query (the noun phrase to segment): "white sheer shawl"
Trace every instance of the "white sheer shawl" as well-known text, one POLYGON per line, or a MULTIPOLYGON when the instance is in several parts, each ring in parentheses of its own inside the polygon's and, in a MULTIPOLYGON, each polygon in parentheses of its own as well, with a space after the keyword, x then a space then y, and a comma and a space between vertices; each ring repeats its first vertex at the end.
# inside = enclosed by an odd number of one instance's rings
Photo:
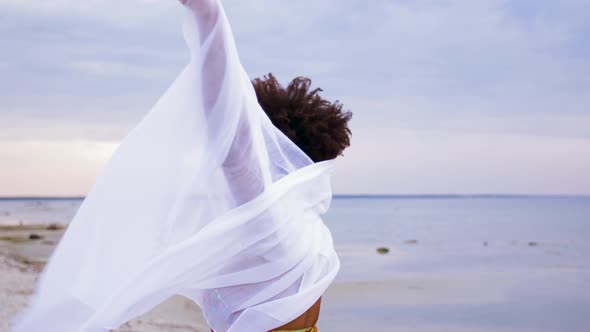
POLYGON ((258 104, 252 85, 240 63, 229 24, 219 0, 182 1, 186 7, 184 32, 191 54, 190 62, 149 113, 122 142, 83 203, 43 272, 30 306, 15 322, 14 331, 103 331, 114 328, 148 311, 174 294, 186 295, 200 305, 208 322, 215 331, 267 331, 296 318, 314 304, 333 280, 339 268, 330 233, 319 216, 328 208, 331 197, 330 178, 333 161, 314 163, 272 124, 258 104))

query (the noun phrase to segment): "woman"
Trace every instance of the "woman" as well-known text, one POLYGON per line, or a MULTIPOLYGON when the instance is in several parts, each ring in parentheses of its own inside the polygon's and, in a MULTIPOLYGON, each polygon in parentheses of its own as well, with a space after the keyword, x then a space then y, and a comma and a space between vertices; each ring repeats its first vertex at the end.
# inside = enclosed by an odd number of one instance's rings
POLYGON ((317 320, 320 298, 337 273, 340 265, 329 232, 319 216, 327 210, 331 198, 330 173, 333 168, 333 159, 348 144, 347 113, 340 112, 341 106, 323 101, 309 87, 309 80, 298 79, 284 92, 272 76, 254 82, 256 91, 241 66, 228 22, 219 0, 181 1, 186 8, 185 39, 191 51, 191 61, 145 118, 124 139, 81 206, 43 272, 30 307, 16 322, 15 331, 108 331, 144 313, 171 296, 180 294, 200 304, 207 321, 214 331, 265 331, 281 328, 310 328, 317 320), (259 104, 264 105, 268 113, 287 136, 274 126, 259 104))
MULTIPOLYGON (((347 124, 351 117, 351 112, 342 112, 342 104, 332 103, 321 98, 318 94, 321 89, 310 90, 311 80, 300 77, 293 80, 285 89, 271 73, 262 79, 255 79, 253 82, 259 104, 271 120, 273 124, 293 142, 315 162, 319 162, 336 158, 350 144, 350 131, 347 124)), ((321 298, 312 307, 296 319, 278 328, 277 331, 295 330, 300 331, 314 331, 314 327, 318 320, 320 310, 321 298)))

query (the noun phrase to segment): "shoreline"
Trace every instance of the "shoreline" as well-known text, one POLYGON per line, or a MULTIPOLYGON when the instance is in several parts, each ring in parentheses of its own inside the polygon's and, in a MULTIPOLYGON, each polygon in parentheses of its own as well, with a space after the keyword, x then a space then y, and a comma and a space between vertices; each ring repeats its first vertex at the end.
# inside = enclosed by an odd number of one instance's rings
MULTIPOLYGON (((65 231, 65 225, 32 223, 28 224, 0 224, 0 332, 9 331, 10 324, 17 314, 25 308, 32 294, 42 271, 48 259, 65 231)), ((192 301, 181 296, 174 296, 160 304, 146 314, 124 324, 115 331, 126 332, 157 332, 161 331, 180 332, 209 332, 210 330, 199 307, 192 301)), ((342 294, 347 298, 352 290, 355 294, 361 294, 366 287, 373 288, 370 282, 342 282, 336 281, 324 296, 324 301, 329 303, 333 293, 342 294)), ((330 326, 327 330, 337 329, 346 331, 346 325, 342 324, 336 312, 329 309, 329 305, 323 304, 322 309, 322 315, 318 324, 319 328, 326 331, 325 324, 330 326)), ((354 295, 346 300, 352 309, 356 306, 354 295)), ((379 329, 377 322, 373 331, 385 331, 388 329, 379 329)), ((388 285, 381 285, 382 293, 388 289, 388 285)))
MULTIPOLYGON (((43 263, 33 263, 23 257, 0 251, 0 332, 10 332, 10 323, 26 306, 32 294, 44 265, 43 263)), ((163 302, 146 314, 124 324, 114 331, 119 332, 209 332, 210 330, 198 306, 190 299, 180 296, 174 296, 163 302)), ((347 283, 334 283, 323 297, 324 303, 318 326, 322 331, 339 330, 346 331, 347 325, 339 318, 338 310, 353 309, 359 305, 354 299, 363 296, 362 302, 371 301, 387 292, 391 285, 389 282, 378 283, 364 282, 351 282, 347 283)), ((388 331, 387 325, 383 325, 378 322, 363 322, 364 327, 370 326, 371 331, 388 331)))
MULTIPOLYGON (((370 245, 352 243, 335 246, 342 263, 340 273, 323 297, 319 326, 320 331, 359 331, 388 332, 394 330, 410 332, 454 331, 465 332, 546 332, 561 331, 584 332, 590 324, 584 308, 590 307, 590 267, 587 259, 590 248, 587 242, 563 241, 532 238, 493 240, 465 237, 454 241, 417 237, 411 240, 401 240, 370 245)), ((0 225, 0 332, 9 331, 9 324, 16 314, 24 308, 32 293, 42 268, 64 232, 65 228, 28 224, 23 226, 0 225)), ((210 331, 197 305, 188 299, 176 296, 162 303, 148 313, 121 326, 117 331, 127 332, 190 331, 210 331)))

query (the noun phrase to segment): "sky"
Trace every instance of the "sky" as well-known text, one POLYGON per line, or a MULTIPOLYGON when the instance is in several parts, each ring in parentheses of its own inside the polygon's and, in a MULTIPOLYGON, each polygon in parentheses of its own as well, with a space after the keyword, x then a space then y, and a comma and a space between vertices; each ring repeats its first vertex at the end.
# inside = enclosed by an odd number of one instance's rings
MULTIPOLYGON (((285 84, 296 76, 309 76, 327 99, 341 101, 354 115, 351 122, 352 144, 339 159, 332 181, 335 194, 590 194, 590 42, 590 0, 501 0, 299 0, 223 0, 244 67, 252 78, 272 72, 285 84)), ((0 0, 0 196, 58 196, 85 195, 120 140, 144 116, 188 61, 188 54, 181 33, 182 7, 174 0, 44 0, 0 0)))

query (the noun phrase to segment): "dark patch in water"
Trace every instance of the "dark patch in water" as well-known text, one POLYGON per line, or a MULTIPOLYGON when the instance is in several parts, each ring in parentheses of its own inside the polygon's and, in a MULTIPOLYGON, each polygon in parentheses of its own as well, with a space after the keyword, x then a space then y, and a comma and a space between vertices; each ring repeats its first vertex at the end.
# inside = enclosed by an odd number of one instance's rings
POLYGON ((390 249, 386 247, 379 247, 375 250, 380 254, 385 254, 389 253, 390 249))

